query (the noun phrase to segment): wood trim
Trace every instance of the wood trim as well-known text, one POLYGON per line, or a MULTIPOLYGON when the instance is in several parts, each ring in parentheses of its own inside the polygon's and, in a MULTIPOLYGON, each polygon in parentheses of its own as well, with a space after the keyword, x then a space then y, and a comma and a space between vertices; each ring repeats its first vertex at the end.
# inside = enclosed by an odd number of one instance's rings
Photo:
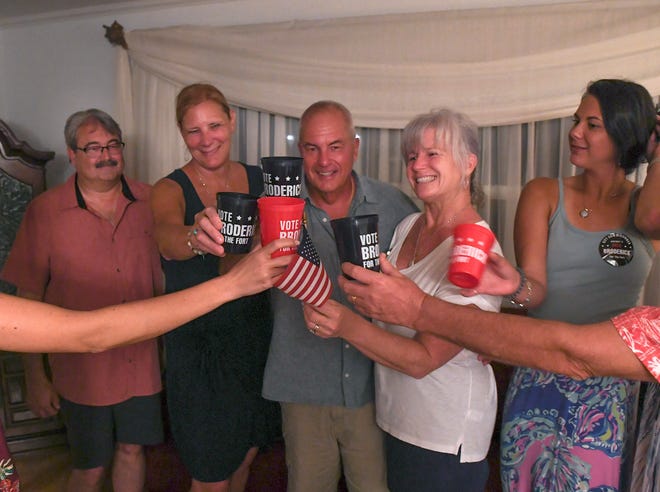
POLYGON ((19 140, 4 121, 0 119, 0 168, 9 175, 29 185, 33 191, 33 197, 42 192, 45 188, 45 167, 46 163, 54 158, 55 153, 51 151, 42 151, 36 150, 24 141, 19 140))

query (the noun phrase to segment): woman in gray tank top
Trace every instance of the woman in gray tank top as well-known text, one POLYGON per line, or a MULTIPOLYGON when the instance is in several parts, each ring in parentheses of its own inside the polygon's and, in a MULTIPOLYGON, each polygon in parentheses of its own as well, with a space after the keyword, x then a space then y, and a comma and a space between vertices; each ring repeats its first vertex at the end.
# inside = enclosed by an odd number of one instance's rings
MULTIPOLYGON (((599 80, 588 85, 574 116, 574 123, 569 133, 570 160, 580 171, 577 175, 560 179, 538 178, 525 185, 519 201, 515 226, 516 257, 521 268, 521 282, 512 299, 534 317, 584 323, 605 320, 635 305, 658 244, 653 244, 635 227, 634 214, 639 190, 626 177, 642 160, 657 121, 652 100, 646 89, 635 83, 622 80, 599 80)), ((630 431, 634 421, 638 390, 637 383, 617 378, 591 378, 580 382, 557 374, 517 367, 508 390, 502 426, 501 455, 503 489, 520 491, 531 490, 556 491, 601 488, 610 492, 626 488, 626 467, 631 463, 634 435, 630 431)))

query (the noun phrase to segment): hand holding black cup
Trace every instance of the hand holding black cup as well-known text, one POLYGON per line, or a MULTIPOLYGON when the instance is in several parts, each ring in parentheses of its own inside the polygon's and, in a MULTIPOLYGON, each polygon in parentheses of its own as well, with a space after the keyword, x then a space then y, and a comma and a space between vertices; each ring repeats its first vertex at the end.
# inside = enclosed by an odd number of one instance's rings
POLYGON ((369 215, 355 216, 331 220, 331 225, 333 229, 340 262, 348 262, 376 272, 380 272, 380 263, 379 258, 380 250, 378 238, 378 215, 373 214, 369 215))
POLYGON ((251 250, 252 240, 255 232, 257 217, 257 197, 249 194, 234 192, 221 192, 216 194, 218 213, 222 222, 222 227, 221 232, 224 237, 224 241, 223 245, 226 252, 232 254, 242 254, 247 253, 251 250))

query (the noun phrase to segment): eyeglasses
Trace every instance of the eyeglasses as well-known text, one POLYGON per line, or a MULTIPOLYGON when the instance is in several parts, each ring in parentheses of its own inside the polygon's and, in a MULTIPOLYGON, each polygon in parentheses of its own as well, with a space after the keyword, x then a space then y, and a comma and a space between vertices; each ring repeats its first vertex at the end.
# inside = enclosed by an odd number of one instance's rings
POLYGON ((92 158, 96 158, 102 155, 103 151, 107 150, 109 155, 118 155, 125 146, 125 142, 113 142, 103 146, 96 144, 90 144, 82 148, 75 147, 75 150, 81 151, 85 153, 87 157, 92 158))

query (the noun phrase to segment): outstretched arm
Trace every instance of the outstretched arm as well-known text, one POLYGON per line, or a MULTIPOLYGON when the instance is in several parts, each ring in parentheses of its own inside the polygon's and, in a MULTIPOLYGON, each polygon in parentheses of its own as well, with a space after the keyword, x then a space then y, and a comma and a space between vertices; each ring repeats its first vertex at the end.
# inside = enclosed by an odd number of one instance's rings
POLYGON ((653 380, 652 376, 630 350, 609 321, 596 324, 580 326, 555 321, 539 320, 522 316, 486 312, 452 304, 427 295, 412 282, 400 273, 381 256, 381 273, 372 272, 347 263, 342 265, 344 272, 356 280, 339 279, 340 285, 350 299, 354 295, 356 308, 364 314, 385 321, 412 327, 417 330, 430 332, 491 359, 514 365, 528 366, 560 373, 579 379, 597 375, 609 375, 634 379, 653 380))
POLYGON ((163 257, 169 259, 182 260, 190 258, 196 254, 209 253, 218 256, 225 256, 223 245, 224 239, 221 233, 222 223, 216 210, 208 206, 194 216, 194 224, 190 226, 184 225, 185 203, 182 190, 175 182, 167 178, 163 178, 154 185, 151 194, 151 206, 154 218, 154 235, 160 252, 163 257))
POLYGON ((457 343, 493 359, 509 364, 536 368, 560 373, 578 379, 595 376, 616 376, 630 379, 655 380, 626 344, 610 321, 581 326, 555 321, 533 319, 525 316, 482 312, 477 310, 461 309, 454 305, 438 305, 437 300, 426 296, 423 302, 421 312, 415 325, 417 329, 431 331, 457 343))
POLYGON ((295 241, 290 239, 280 239, 250 253, 225 275, 176 293, 91 311, 73 311, 31 300, 0 294, 0 349, 21 352, 96 352, 117 346, 133 343, 160 335, 225 303, 238 298, 257 293, 272 287, 276 280, 284 271, 293 256, 271 258, 271 254, 279 248, 295 247, 295 241))

